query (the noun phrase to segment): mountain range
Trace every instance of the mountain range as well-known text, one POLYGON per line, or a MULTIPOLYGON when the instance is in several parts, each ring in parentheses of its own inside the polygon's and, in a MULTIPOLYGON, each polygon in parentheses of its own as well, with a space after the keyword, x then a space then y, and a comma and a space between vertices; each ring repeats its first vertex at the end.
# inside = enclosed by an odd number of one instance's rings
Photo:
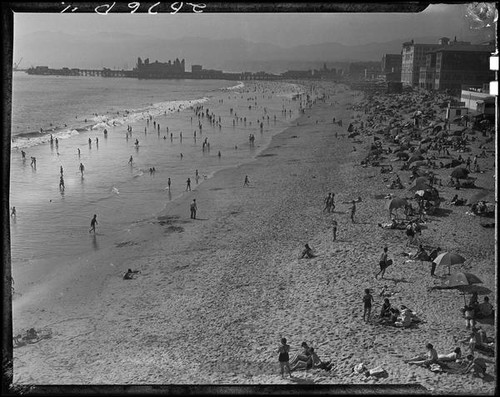
MULTIPOLYGON (((400 53, 403 42, 411 40, 411 38, 403 38, 387 42, 349 46, 334 42, 295 46, 286 48, 274 44, 250 42, 240 38, 228 39, 212 39, 205 37, 188 37, 177 39, 151 37, 125 33, 124 34, 103 32, 90 33, 85 36, 51 32, 39 32, 16 37, 14 43, 14 62, 23 57, 22 68, 41 65, 57 68, 65 67, 74 68, 89 68, 100 69, 104 67, 115 69, 133 69, 139 57, 153 61, 166 62, 177 58, 185 59, 187 72, 192 64, 200 64, 206 69, 221 69, 225 71, 247 71, 254 72, 262 70, 277 73, 293 69, 320 68, 325 63, 329 66, 355 61, 380 61, 383 55, 389 53, 400 53)), ((436 43, 439 37, 419 37, 413 39, 418 43, 436 43)))

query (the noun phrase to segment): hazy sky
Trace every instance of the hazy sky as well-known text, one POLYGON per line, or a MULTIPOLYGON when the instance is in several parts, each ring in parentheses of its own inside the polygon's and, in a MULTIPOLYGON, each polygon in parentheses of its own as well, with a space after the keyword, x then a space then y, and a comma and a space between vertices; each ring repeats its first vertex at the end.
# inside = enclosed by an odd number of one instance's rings
POLYGON ((14 38, 39 31, 61 32, 83 36, 100 32, 118 32, 173 39, 182 37, 241 38, 254 42, 264 42, 289 47, 294 45, 333 42, 350 45, 388 41, 405 37, 434 36, 461 37, 471 34, 470 22, 465 16, 465 4, 454 5, 443 4, 429 6, 424 12, 415 14, 395 13, 386 14, 382 13, 337 14, 331 13, 256 13, 226 14, 192 13, 171 15, 165 12, 155 15, 110 13, 104 16, 94 13, 56 13, 50 14, 30 13, 16 13, 14 21, 14 38))

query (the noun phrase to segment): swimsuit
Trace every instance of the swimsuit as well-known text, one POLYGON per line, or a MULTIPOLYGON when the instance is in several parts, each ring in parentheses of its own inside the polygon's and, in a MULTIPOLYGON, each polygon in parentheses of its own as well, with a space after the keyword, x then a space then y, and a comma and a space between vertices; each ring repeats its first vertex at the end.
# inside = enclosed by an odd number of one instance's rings
POLYGON ((288 352, 280 352, 279 356, 278 358, 279 362, 288 362, 289 360, 289 356, 288 352))

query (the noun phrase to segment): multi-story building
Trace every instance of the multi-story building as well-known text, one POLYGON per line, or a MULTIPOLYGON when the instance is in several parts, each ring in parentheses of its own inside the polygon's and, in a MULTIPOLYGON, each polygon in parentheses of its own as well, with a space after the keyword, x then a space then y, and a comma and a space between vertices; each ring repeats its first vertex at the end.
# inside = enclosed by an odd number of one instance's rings
POLYGON ((397 82, 401 81, 402 56, 401 54, 385 54, 382 58, 381 65, 381 69, 382 73, 385 77, 385 81, 397 81, 397 82))
POLYGON ((184 59, 180 62, 178 58, 172 63, 169 59, 168 63, 163 63, 156 61, 154 63, 150 63, 148 58, 143 61, 138 57, 137 68, 137 74, 139 79, 144 78, 152 79, 173 78, 181 78, 185 77, 185 63, 184 59))
POLYGON ((426 65, 426 54, 431 51, 436 49, 442 46, 442 38, 439 43, 433 44, 418 44, 413 41, 403 43, 402 54, 401 81, 404 85, 415 86, 419 86, 420 68, 426 65))

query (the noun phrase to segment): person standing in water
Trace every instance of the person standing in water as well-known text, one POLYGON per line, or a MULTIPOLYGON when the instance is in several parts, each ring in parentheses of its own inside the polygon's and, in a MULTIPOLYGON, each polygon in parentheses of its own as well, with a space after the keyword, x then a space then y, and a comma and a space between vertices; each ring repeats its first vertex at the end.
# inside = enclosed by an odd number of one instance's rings
POLYGON ((186 191, 189 191, 187 190, 191 191, 191 181, 189 177, 188 178, 186 182, 187 183, 186 186, 186 191))
POLYGON ((92 230, 95 234, 96 232, 96 226, 98 223, 96 217, 97 219, 97 215, 95 213, 92 219, 90 225, 91 227, 89 231, 89 234, 92 230))
POLYGON ((169 191, 171 187, 171 180, 172 179, 168 178, 167 184, 169 191))
POLYGON ((59 188, 64 191, 64 179, 62 173, 60 176, 59 188))
POLYGON ((14 206, 13 205, 11 215, 12 217, 16 217, 16 207, 14 206))

